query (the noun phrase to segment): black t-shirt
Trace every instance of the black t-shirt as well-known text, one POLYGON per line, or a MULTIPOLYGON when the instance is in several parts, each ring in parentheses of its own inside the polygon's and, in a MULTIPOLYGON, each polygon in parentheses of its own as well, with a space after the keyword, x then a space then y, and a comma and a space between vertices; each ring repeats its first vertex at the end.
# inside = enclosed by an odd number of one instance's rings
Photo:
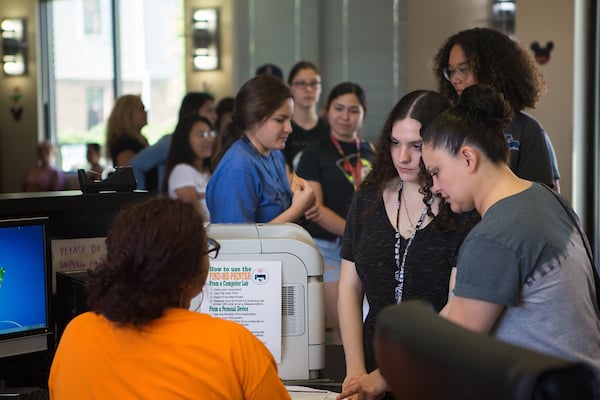
POLYGON ((116 167, 117 158, 120 153, 126 151, 131 151, 137 154, 141 150, 147 146, 143 144, 138 140, 134 138, 127 136, 123 136, 110 148, 111 158, 113 162, 113 166, 116 167))
MULTIPOLYGON (((113 165, 117 167, 116 163, 117 157, 122 151, 131 151, 136 154, 147 146, 143 144, 135 138, 124 136, 116 142, 114 146, 110 149, 111 157, 113 161, 113 165)), ((158 191, 160 184, 158 181, 158 166, 155 166, 144 173, 147 191, 154 192, 158 191)))
MULTIPOLYGON (((315 181, 320 183, 322 187, 324 204, 338 215, 345 219, 355 191, 351 173, 343 169, 344 157, 341 156, 328 135, 305 149, 302 154, 297 170, 297 175, 308 181, 315 181)), ((372 145, 366 141, 360 141, 360 152, 361 174, 363 179, 371 169, 375 154, 372 145)), ((315 223, 308 221, 303 225, 313 237, 328 240, 334 240, 337 236, 323 229, 315 223)), ((357 163, 357 153, 356 142, 339 142, 346 158, 351 166, 355 168, 357 163)))
POLYGON ((295 170, 299 162, 298 155, 308 146, 317 142, 321 139, 329 136, 330 130, 328 122, 323 118, 319 117, 317 124, 313 128, 306 130, 299 126, 292 119, 292 134, 289 136, 283 151, 286 159, 286 162, 292 170, 295 170))
MULTIPOLYGON (((378 196, 376 188, 369 187, 359 191, 355 196, 347 216, 341 254, 344 259, 354 262, 356 269, 369 303, 370 308, 363 327, 363 335, 366 365, 369 372, 376 368, 374 355, 373 340, 376 322, 379 312, 388 305, 395 304, 395 289, 397 285, 395 274, 397 267, 395 256, 395 228, 388 219, 382 197, 378 196), (375 208, 373 202, 377 202, 375 208)), ((466 233, 441 232, 430 223, 418 231, 407 253, 403 291, 403 300, 423 299, 430 303, 437 312, 447 303, 448 287, 451 269, 455 264, 458 249, 466 233)), ((403 254, 408 240, 401 237, 400 253, 403 254)))

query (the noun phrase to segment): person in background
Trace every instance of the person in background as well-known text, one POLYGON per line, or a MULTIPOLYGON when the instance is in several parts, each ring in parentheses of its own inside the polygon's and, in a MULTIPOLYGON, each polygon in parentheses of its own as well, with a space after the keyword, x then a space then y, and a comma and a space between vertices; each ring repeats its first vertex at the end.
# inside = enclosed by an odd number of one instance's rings
POLYGON ((147 115, 145 107, 139 95, 123 95, 118 98, 113 107, 107 123, 107 130, 106 145, 113 163, 114 167, 129 166, 131 160, 139 151, 148 146, 148 142, 141 132, 142 128, 147 124, 147 115))
POLYGON ((388 386, 375 364, 374 345, 375 326, 379 313, 387 306, 414 299, 425 299, 439 312, 447 302, 450 278, 459 246, 473 220, 468 218, 458 219, 441 199, 431 192, 431 176, 426 173, 421 160, 421 133, 436 116, 450 106, 449 101, 438 93, 426 90, 418 90, 406 94, 392 109, 383 126, 380 136, 373 168, 359 187, 348 212, 342 245, 341 273, 339 287, 338 310, 347 371, 343 384, 342 397, 358 394, 360 398, 392 398, 387 392, 388 386), (366 318, 363 314, 363 299, 365 295, 369 306, 366 318))
POLYGON ((89 170, 91 174, 93 179, 98 179, 101 177, 104 167, 100 164, 101 152, 101 146, 97 143, 86 143, 86 159, 89 165, 89 170))
POLYGON ((461 246, 458 254, 456 279, 447 305, 441 314, 454 323, 481 334, 490 334, 502 341, 569 360, 583 362, 593 367, 600 379, 600 333, 599 286, 590 248, 577 216, 566 200, 545 186, 517 177, 508 166, 508 150, 505 143, 506 123, 510 120, 502 96, 491 87, 477 85, 465 89, 457 105, 440 114, 423 133, 422 159, 433 178, 433 191, 446 199, 455 213, 476 209, 482 221, 470 231, 461 246))
POLYGON ((87 285, 89 311, 79 315, 70 322, 62 335, 51 366, 48 384, 51 399, 194 399, 206 397, 222 399, 291 399, 278 375, 275 360, 264 344, 242 325, 189 310, 191 300, 203 290, 209 268, 209 257, 217 257, 219 244, 207 237, 202 216, 189 203, 163 198, 152 199, 126 207, 118 213, 106 239, 107 251, 106 259, 90 273, 87 285))
POLYGON ((317 219, 320 212, 315 205, 314 191, 299 178, 290 183, 286 174, 285 159, 281 151, 284 147, 288 136, 292 133, 290 121, 294 111, 294 101, 289 87, 280 79, 271 75, 260 75, 247 81, 236 94, 232 123, 228 125, 229 134, 241 137, 230 147, 221 160, 209 181, 206 193, 212 223, 281 223, 297 221, 303 217, 317 219))
POLYGON ((211 122, 207 118, 194 114, 190 114, 180 118, 173 134, 166 165, 166 189, 170 198, 177 199, 190 203, 201 213, 206 221, 210 221, 205 197, 206 187, 212 171, 211 157, 214 145, 215 135, 211 122))
MULTIPOLYGON (((164 180, 165 172, 165 166, 171 142, 171 134, 166 134, 154 144, 139 152, 130 162, 130 164, 134 171, 139 189, 151 191, 159 190, 164 180), (151 179, 146 179, 146 175, 150 171, 156 171, 156 177, 151 179)), ((213 96, 206 93, 196 92, 189 92, 183 97, 178 114, 178 120, 189 114, 196 114, 207 118, 214 127, 217 116, 215 110, 215 104, 213 96)))
POLYGON ((234 97, 223 97, 217 104, 216 109, 216 113, 217 117, 215 121, 215 130, 219 133, 225 130, 226 125, 230 123, 234 108, 234 97))
POLYGON ((330 133, 303 151, 296 172, 314 191, 320 211, 319 221, 309 221, 304 224, 323 256, 324 264, 324 280, 325 314, 332 331, 332 343, 341 344, 337 309, 338 289, 341 261, 340 255, 341 241, 344 232, 346 215, 356 189, 370 170, 374 155, 374 145, 359 138, 359 130, 362 126, 367 109, 365 92, 358 84, 350 82, 344 82, 334 87, 329 94, 326 106, 330 133))
POLYGON ((295 171, 299 160, 299 154, 309 145, 329 136, 329 126, 326 118, 320 117, 317 112, 317 106, 321 92, 321 78, 319 70, 313 63, 306 61, 300 61, 293 66, 288 76, 288 84, 291 88, 294 99, 295 108, 292 123, 292 127, 293 133, 288 140, 285 147, 284 152, 288 166, 291 171, 295 171))
POLYGON ((514 117, 505 134, 510 153, 510 167, 516 175, 524 179, 543 183, 553 188, 555 182, 549 149, 551 143, 544 129, 537 120, 524 112, 526 108, 535 108, 545 87, 541 74, 533 58, 515 41, 505 34, 489 28, 474 28, 459 32, 447 39, 435 56, 433 68, 438 84, 439 91, 454 103, 458 101, 462 92, 468 87, 479 83, 489 85, 502 94, 514 113, 514 117))
POLYGON ((66 190, 66 179, 65 175, 61 169, 57 168, 53 165, 56 153, 56 148, 49 141, 43 141, 36 146, 36 163, 27 169, 22 180, 21 191, 26 192, 38 192, 66 190))
POLYGON ((276 65, 269 63, 261 65, 257 68, 255 72, 255 76, 264 75, 271 75, 276 77, 284 81, 284 77, 281 68, 276 65))
POLYGON ((213 151, 212 163, 214 169, 224 154, 239 137, 235 136, 235 133, 227 130, 227 125, 230 123, 234 108, 234 97, 225 97, 219 101, 216 108, 217 114, 217 118, 215 127, 217 134, 213 151))

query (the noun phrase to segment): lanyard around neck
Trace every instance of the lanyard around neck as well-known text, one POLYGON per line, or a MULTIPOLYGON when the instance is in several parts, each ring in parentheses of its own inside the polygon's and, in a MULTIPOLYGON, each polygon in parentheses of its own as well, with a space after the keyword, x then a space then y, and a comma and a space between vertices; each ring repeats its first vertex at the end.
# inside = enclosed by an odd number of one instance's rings
MULTIPOLYGON (((417 232, 427 216, 428 207, 426 206, 409 237, 401 259, 400 258, 400 253, 401 237, 399 227, 399 219, 401 200, 401 196, 403 188, 403 184, 401 181, 398 192, 398 200, 396 222, 396 232, 395 237, 396 241, 395 246, 395 258, 397 269, 395 272, 395 278, 397 282, 397 285, 395 289, 395 297, 396 303, 401 303, 403 298, 403 290, 406 260, 409 249, 413 242, 417 232)), ((433 203, 434 197, 432 196, 428 202, 429 207, 433 203)))
POLYGON ((284 203, 283 204, 285 210, 291 203, 291 198, 288 193, 287 186, 287 181, 282 181, 276 171, 272 170, 272 169, 267 162, 268 160, 275 169, 276 165, 271 157, 271 151, 268 156, 261 154, 251 141, 246 135, 242 135, 243 142, 247 143, 253 151, 260 161, 265 171, 270 178, 275 189, 277 193, 277 197, 281 199, 284 203))
POLYGON ((362 180, 362 166, 360 154, 360 141, 358 137, 355 139, 356 149, 356 163, 354 167, 350 164, 348 157, 345 154, 338 140, 334 136, 333 134, 330 134, 330 138, 333 144, 341 156, 343 160, 343 169, 352 175, 352 181, 355 191, 360 184, 362 180))

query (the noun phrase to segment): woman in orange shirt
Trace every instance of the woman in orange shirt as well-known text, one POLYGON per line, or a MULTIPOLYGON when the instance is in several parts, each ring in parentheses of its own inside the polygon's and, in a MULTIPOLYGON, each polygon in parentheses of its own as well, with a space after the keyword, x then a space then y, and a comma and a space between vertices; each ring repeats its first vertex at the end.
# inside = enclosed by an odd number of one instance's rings
POLYGON ((208 256, 217 256, 219 244, 206 236, 202 218, 190 204, 174 200, 155 198, 124 209, 117 216, 106 240, 107 250, 106 260, 90 273, 87 288, 90 311, 80 315, 70 322, 61 338, 50 372, 49 385, 51 399, 95 399, 99 398, 130 399, 290 399, 278 375, 274 358, 262 342, 241 325, 189 310, 190 301, 202 291, 209 269, 208 256))

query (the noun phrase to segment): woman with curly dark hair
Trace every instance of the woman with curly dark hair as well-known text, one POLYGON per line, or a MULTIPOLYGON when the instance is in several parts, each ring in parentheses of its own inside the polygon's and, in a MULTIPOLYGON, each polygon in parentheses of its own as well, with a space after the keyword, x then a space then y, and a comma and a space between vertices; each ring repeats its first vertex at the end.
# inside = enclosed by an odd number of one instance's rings
POLYGON ((543 78, 533 59, 522 46, 505 34, 489 28, 474 28, 459 32, 447 39, 434 58, 433 69, 437 80, 439 92, 456 104, 464 89, 475 84, 487 84, 503 95, 512 110, 514 117, 505 135, 510 152, 510 166, 514 173, 521 178, 543 183, 558 190, 558 168, 552 166, 552 156, 554 152, 548 136, 539 122, 523 111, 528 108, 535 108, 545 88, 543 78))
POLYGON ((76 317, 70 322, 62 336, 51 367, 49 382, 50 396, 54 399, 88 399, 92 398, 131 399, 193 399, 206 397, 224 399, 289 399, 289 395, 278 376, 275 361, 263 343, 241 325, 189 310, 191 299, 201 293, 209 270, 209 256, 216 257, 219 249, 218 243, 208 238, 203 226, 204 220, 191 204, 164 198, 155 198, 123 209, 117 216, 106 240, 107 254, 105 261, 90 273, 87 288, 90 311, 76 317))
POLYGON ((338 309, 343 344, 346 357, 346 375, 342 395, 360 393, 371 396, 383 394, 388 386, 380 375, 374 360, 373 337, 377 316, 384 307, 412 299, 426 299, 438 311, 447 303, 450 278, 458 248, 468 229, 467 220, 459 221, 442 200, 431 192, 432 178, 424 169, 421 159, 421 131, 427 127, 430 121, 451 105, 447 99, 434 91, 418 90, 404 96, 392 109, 382 129, 373 168, 356 193, 347 216, 342 248, 342 263, 339 291, 338 309), (369 310, 363 324, 363 298, 365 294, 369 304, 369 310))

